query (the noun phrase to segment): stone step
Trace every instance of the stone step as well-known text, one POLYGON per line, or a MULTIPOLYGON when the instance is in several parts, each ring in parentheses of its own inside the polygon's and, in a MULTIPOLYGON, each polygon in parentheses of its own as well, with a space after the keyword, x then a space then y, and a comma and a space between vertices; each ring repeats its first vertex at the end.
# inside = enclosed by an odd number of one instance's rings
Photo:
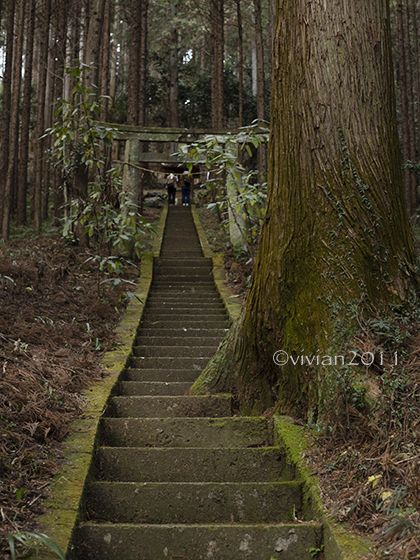
POLYGON ((131 367, 136 369, 140 368, 151 369, 188 369, 196 370, 197 374, 201 373, 208 362, 211 359, 212 355, 211 356, 191 357, 176 357, 178 358, 170 357, 135 357, 131 358, 130 363, 131 367))
POLYGON ((203 287, 196 286, 178 287, 170 287, 163 283, 157 283, 153 285, 152 295, 159 297, 163 296, 166 297, 170 296, 179 298, 179 300, 185 299, 185 301, 189 301, 189 298, 196 297, 220 297, 220 296, 214 284, 209 284, 203 287))
POLYGON ((191 382, 170 382, 148 381, 123 381, 120 385, 120 395, 124 396, 128 395, 143 396, 182 396, 188 391, 192 384, 191 382))
POLYGON ((199 310, 202 314, 213 311, 220 311, 225 312, 225 306, 215 298, 211 301, 204 301, 197 299, 194 301, 184 301, 180 298, 175 301, 162 298, 158 300, 147 301, 146 310, 168 310, 172 311, 187 310, 199 310))
POLYGON ((228 331, 228 328, 208 328, 210 329, 202 328, 183 328, 179 329, 179 325, 175 328, 167 328, 164 326, 158 326, 156 325, 147 329, 141 329, 137 341, 158 337, 167 338, 171 337, 178 338, 187 336, 189 341, 193 338, 200 338, 213 339, 220 338, 221 341, 228 331))
POLYGON ((174 282, 186 284, 194 284, 203 285, 207 284, 213 286, 213 278, 210 273, 208 274, 199 274, 193 273, 191 274, 185 273, 165 275, 163 274, 157 273, 153 279, 154 282, 165 283, 173 284, 174 282))
POLYGON ((196 418, 101 418, 101 440, 105 446, 112 447, 204 447, 209 448, 232 447, 247 447, 252 448, 268 446, 272 444, 272 423, 264 417, 244 417, 207 418, 200 417, 196 418))
POLYGON ((144 315, 144 318, 148 320, 153 319, 158 319, 171 317, 175 318, 187 316, 191 316, 193 318, 198 318, 202 317, 205 318, 209 317, 211 319, 216 317, 228 318, 223 305, 218 308, 205 309, 194 307, 187 307, 175 309, 171 309, 170 307, 163 307, 156 309, 146 308, 144 315))
POLYGON ((277 523, 283 521, 290 521, 302 512, 302 490, 300 481, 263 483, 256 482, 244 483, 149 483, 117 482, 97 482, 90 487, 88 495, 87 506, 90 516, 97 522, 147 524, 171 524, 255 523, 277 523))
POLYGON ((197 347, 208 346, 217 349, 224 336, 208 336, 206 337, 192 336, 186 332, 184 336, 180 337, 178 331, 173 331, 174 336, 154 336, 145 334, 141 334, 136 338, 136 343, 139 347, 144 346, 151 348, 154 347, 181 347, 186 344, 190 347, 197 347))
POLYGON ((284 560, 314 560, 310 550, 320 548, 322 541, 322 525, 314 523, 254 525, 245 524, 213 525, 170 525, 100 524, 89 523, 79 526, 74 539, 77 558, 85 560, 214 560, 268 560, 272 558, 284 560))
POLYGON ((190 316, 186 318, 183 317, 178 320, 172 317, 169 319, 162 318, 156 319, 142 319, 141 327, 148 330, 157 329, 177 329, 179 333, 186 332, 195 329, 201 329, 205 330, 210 329, 226 329, 229 325, 227 319, 215 319, 213 318, 208 320, 202 319, 196 319, 190 316))
POLYGON ((293 479, 285 454, 278 448, 143 448, 131 448, 101 447, 97 453, 97 466, 99 478, 110 481, 133 482, 237 482, 279 482, 293 479))
POLYGON ((176 242, 165 240, 163 241, 160 254, 160 257, 164 258, 168 257, 177 258, 178 255, 180 255, 184 258, 204 258, 204 256, 201 247, 198 247, 199 243, 193 243, 198 241, 198 239, 194 239, 192 243, 184 243, 184 238, 180 239, 176 242))
POLYGON ((193 396, 152 396, 116 396, 111 399, 106 415, 124 418, 132 417, 137 418, 182 417, 223 417, 231 415, 231 395, 193 396))
POLYGON ((128 368, 125 374, 126 381, 152 381, 181 382, 189 382, 193 383, 198 378, 200 371, 196 369, 164 369, 166 368, 158 369, 144 369, 128 368))
POLYGON ((198 257, 200 258, 184 258, 184 259, 168 257, 159 257, 154 259, 154 263, 158 265, 162 265, 170 267, 179 268, 180 264, 184 266, 198 266, 200 267, 205 265, 211 269, 213 265, 213 260, 210 258, 198 257))
POLYGON ((189 262, 193 259, 174 259, 173 262, 154 262, 154 274, 160 275, 173 274, 177 275, 182 274, 201 274, 205 276, 211 274, 213 269, 212 263, 202 259, 201 263, 197 258, 195 263, 189 262))
POLYGON ((133 349, 133 355, 136 357, 144 357, 175 358, 213 356, 219 345, 195 346, 190 346, 185 344, 189 341, 184 339, 183 345, 177 346, 167 346, 169 347, 161 346, 158 347, 154 346, 135 346, 133 349))
POLYGON ((164 293, 162 292, 158 293, 154 293, 149 295, 147 301, 147 305, 151 304, 155 305, 163 302, 166 304, 174 303, 177 304, 181 303, 194 305, 205 304, 214 304, 212 303, 220 304, 221 301, 219 296, 215 293, 211 295, 207 295, 199 294, 192 293, 188 294, 188 298, 180 295, 176 292, 172 292, 164 293))

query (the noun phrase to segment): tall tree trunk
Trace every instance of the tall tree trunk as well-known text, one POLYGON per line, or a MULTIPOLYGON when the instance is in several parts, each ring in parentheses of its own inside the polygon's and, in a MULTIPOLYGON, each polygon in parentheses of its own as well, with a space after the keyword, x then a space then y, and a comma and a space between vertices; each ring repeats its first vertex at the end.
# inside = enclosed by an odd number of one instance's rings
POLYGON ((206 66, 206 39, 204 34, 201 38, 200 57, 200 73, 202 76, 205 72, 206 66))
POLYGON ((147 72, 148 50, 148 12, 149 0, 141 0, 140 25, 140 53, 139 76, 139 90, 138 95, 139 103, 138 122, 138 126, 146 126, 147 92, 147 72))
MULTIPOLYGON (((47 100, 47 110, 49 106, 48 118, 52 124, 46 123, 47 127, 52 126, 53 121, 61 118, 61 114, 54 118, 54 113, 56 109, 55 100, 57 99, 66 98, 66 90, 65 86, 66 82, 64 70, 66 64, 67 54, 70 50, 67 39, 68 17, 67 10, 55 11, 53 36, 54 36, 52 52, 53 64, 53 73, 51 87, 51 100, 49 104, 47 100)), ((47 183, 44 195, 43 214, 44 220, 48 217, 50 190, 50 185, 52 191, 54 203, 54 217, 57 218, 61 215, 61 210, 64 200, 63 194, 56 170, 52 169, 48 161, 45 161, 45 175, 52 178, 51 184, 47 183)), ((46 139, 50 146, 54 140, 51 136, 46 139)))
POLYGON ((244 412, 260 412, 277 402, 277 411, 297 411, 303 414, 326 406, 328 391, 335 392, 339 365, 304 365, 297 357, 342 354, 359 327, 358 321, 371 317, 373 312, 394 303, 410 305, 410 295, 418 289, 418 276, 414 269, 415 256, 404 196, 394 97, 388 0, 332 0, 327 3, 302 0, 278 0, 275 37, 267 210, 250 287, 240 319, 233 326, 216 354, 193 387, 192 392, 234 392, 244 412), (272 358, 278 350, 277 358, 293 357, 280 368, 272 358))
POLYGON ((128 43, 129 55, 128 84, 127 117, 127 124, 133 125, 137 125, 139 118, 139 84, 140 74, 139 70, 140 66, 140 45, 141 23, 141 0, 131 0, 131 10, 129 22, 129 45, 128 43))
POLYGON ((6 61, 2 84, 3 88, 1 122, 1 136, 0 140, 1 144, 0 155, 0 225, 2 229, 4 206, 4 197, 6 185, 6 180, 9 163, 9 145, 10 123, 11 101, 13 59, 14 39, 13 41, 14 31, 15 1, 9 0, 7 7, 7 24, 6 47, 6 61))
MULTIPOLYGON (((265 118, 265 101, 264 68, 264 58, 262 33, 261 10, 261 0, 254 0, 255 32, 255 37, 257 61, 257 119, 262 122, 265 118)), ((258 146, 257 153, 257 168, 259 173, 260 181, 262 183, 262 174, 266 172, 266 145, 263 143, 258 146)))
POLYGON ((113 20, 113 28, 112 26, 113 37, 111 45, 110 64, 110 79, 109 94, 113 102, 116 94, 117 72, 117 56, 118 58, 117 49, 117 31, 119 23, 118 4, 118 0, 115 1, 113 20))
POLYGON ((93 0, 92 4, 89 11, 89 20, 84 59, 85 63, 92 69, 84 75, 85 85, 89 87, 93 86, 98 87, 99 83, 99 72, 100 50, 104 12, 104 4, 103 0, 93 0))
POLYGON ((42 138, 45 128, 44 123, 45 101, 47 74, 49 29, 50 25, 51 0, 43 0, 41 7, 40 54, 39 61, 39 78, 37 96, 37 120, 35 130, 35 151, 34 149, 35 163, 34 196, 33 199, 33 216, 35 229, 39 231, 41 227, 42 217, 41 210, 43 177, 42 173, 44 154, 44 139, 42 138))
POLYGON ((101 58, 100 87, 100 94, 106 98, 102 99, 101 111, 101 115, 100 117, 103 122, 107 120, 108 107, 109 85, 110 55, 110 35, 111 13, 111 0, 105 0, 104 14, 103 31, 102 35, 101 58))
POLYGON ((23 50, 24 28, 25 5, 27 0, 17 0, 16 47, 14 50, 14 63, 12 94, 10 133, 10 146, 8 166, 4 194, 2 232, 3 239, 8 241, 12 196, 12 190, 14 186, 14 180, 16 176, 16 164, 18 151, 19 133, 19 114, 21 93, 22 60, 23 50))
POLYGON ((243 74, 244 64, 243 41, 243 28, 242 21, 241 0, 236 0, 237 10, 238 39, 238 87, 239 93, 238 106, 238 126, 241 127, 243 126, 243 74))
POLYGON ((224 57, 224 0, 210 0, 210 46, 211 68, 211 94, 212 116, 212 128, 221 129, 224 127, 224 100, 223 79, 224 57))
POLYGON ((36 0, 29 0, 28 23, 26 40, 25 63, 25 68, 23 92, 21 133, 20 154, 18 172, 17 222, 17 226, 26 225, 27 221, 26 209, 27 197, 28 169, 29 140, 30 126, 31 93, 34 46, 35 10, 36 4, 36 0))
MULTIPOLYGON (((413 72, 413 87, 415 106, 415 117, 417 133, 416 141, 415 145, 418 154, 420 150, 420 67, 420 52, 419 43, 418 14, 418 6, 416 0, 411 0, 411 10, 413 26, 414 59, 413 72)), ((417 188, 417 180, 416 182, 416 190, 417 188)))
POLYGON ((178 32, 176 23, 177 5, 179 0, 171 0, 171 4, 170 8, 171 12, 171 18, 172 22, 170 46, 170 75, 169 98, 169 109, 170 115, 169 122, 169 126, 173 128, 179 128, 178 101, 178 32))
MULTIPOLYGON (((147 126, 147 74, 148 52, 148 14, 149 0, 142 0, 141 4, 140 35, 140 54, 139 77, 139 90, 138 95, 139 99, 138 126, 147 126)), ((138 197, 137 210, 141 215, 143 211, 143 181, 145 176, 144 172, 140 174, 138 193, 138 197)), ((148 143, 141 143, 141 152, 148 152, 148 143)), ((149 164, 145 164, 144 167, 149 169, 149 164)))
POLYGON ((90 0, 77 0, 79 4, 80 14, 77 24, 79 26, 80 42, 80 47, 78 59, 86 63, 87 47, 87 42, 89 30, 90 16, 90 0))
POLYGON ((261 0, 254 0, 255 29, 257 65, 257 118, 260 120, 264 120, 265 116, 265 102, 264 97, 265 93, 264 82, 264 58, 262 32, 261 11, 261 0))
POLYGON ((269 19, 268 28, 269 32, 268 37, 268 51, 269 57, 268 55, 269 69, 269 103, 271 106, 271 94, 272 72, 272 61, 273 47, 274 33, 275 11, 275 0, 268 0, 269 8, 269 19))
MULTIPOLYGON (((47 73, 46 80, 44 118, 44 130, 51 128, 53 116, 54 90, 54 84, 57 70, 56 57, 56 43, 55 30, 56 22, 52 21, 49 29, 47 73)), ((42 163, 43 188, 41 206, 41 221, 48 219, 48 211, 51 185, 49 180, 51 179, 48 158, 44 157, 42 163)), ((44 152, 48 152, 51 148, 52 142, 51 136, 48 136, 43 139, 44 152)), ((54 20, 58 14, 54 9, 54 4, 51 11, 54 20)))

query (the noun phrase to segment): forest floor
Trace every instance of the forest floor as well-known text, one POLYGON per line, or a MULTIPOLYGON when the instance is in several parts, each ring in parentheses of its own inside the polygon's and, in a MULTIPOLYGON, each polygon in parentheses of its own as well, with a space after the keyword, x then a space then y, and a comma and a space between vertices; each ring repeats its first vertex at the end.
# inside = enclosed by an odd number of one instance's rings
MULTIPOLYGON (((43 500, 48 497, 52 477, 59 472, 63 454, 63 440, 68 435, 70 422, 83 413, 83 388, 102 379, 101 356, 116 345, 114 332, 127 304, 130 285, 122 282, 112 291, 108 273, 99 271, 94 262, 95 251, 70 245, 55 234, 14 239, 0 249, 0 560, 9 560, 6 535, 36 528, 35 520, 43 511, 43 500)), ((416 364, 420 337, 412 338, 407 355, 409 365, 402 376, 394 371, 387 381, 376 387, 380 394, 377 399, 388 418, 386 439, 378 423, 365 421, 351 405, 347 405, 346 415, 353 415, 355 430, 349 432, 339 423, 331 434, 320 437, 308 427, 310 442, 307 458, 321 482, 324 502, 337 519, 347 522, 354 531, 371 537, 375 548, 370 558, 411 559, 420 558, 420 369, 416 364)), ((239 261, 226 248, 226 236, 215 215, 199 211, 212 249, 225 252, 226 277, 230 287, 242 297, 249 282, 252 266, 246 258, 239 261)), ((132 281, 139 277, 139 268, 132 266, 125 270, 123 278, 132 281)), ((361 341, 367 349, 372 341, 361 341)), ((149 219, 157 218, 154 210, 149 219)))

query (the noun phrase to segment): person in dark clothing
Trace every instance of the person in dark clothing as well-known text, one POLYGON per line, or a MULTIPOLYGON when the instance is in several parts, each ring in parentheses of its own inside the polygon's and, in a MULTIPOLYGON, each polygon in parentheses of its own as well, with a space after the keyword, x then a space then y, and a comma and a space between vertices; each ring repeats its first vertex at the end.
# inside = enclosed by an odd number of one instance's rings
POLYGON ((168 204, 170 205, 174 205, 175 203, 176 190, 176 186, 173 177, 173 175, 170 176, 171 181, 169 182, 167 186, 168 194, 168 204))
POLYGON ((190 205, 191 181, 188 178, 188 171, 184 171, 183 176, 183 183, 181 188, 182 192, 182 204, 185 205, 190 205))

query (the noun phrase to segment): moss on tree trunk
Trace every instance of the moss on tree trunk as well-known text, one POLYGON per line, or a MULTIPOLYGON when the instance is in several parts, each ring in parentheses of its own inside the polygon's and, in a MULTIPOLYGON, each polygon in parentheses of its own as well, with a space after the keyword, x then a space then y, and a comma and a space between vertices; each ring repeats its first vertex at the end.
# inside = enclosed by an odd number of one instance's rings
POLYGON ((232 391, 237 397, 244 412, 260 412, 277 401, 277 409, 306 411, 318 405, 326 380, 335 375, 336 369, 291 363, 279 368, 273 361, 273 354, 282 349, 291 357, 338 353, 357 328, 357 315, 369 316, 374 310, 396 302, 407 302, 417 281, 413 243, 405 205, 396 119, 389 22, 388 0, 340 0, 308 2, 304 0, 277 0, 277 16, 274 42, 272 108, 267 209, 251 284, 239 321, 232 327, 218 352, 193 387, 194 392, 232 391))

